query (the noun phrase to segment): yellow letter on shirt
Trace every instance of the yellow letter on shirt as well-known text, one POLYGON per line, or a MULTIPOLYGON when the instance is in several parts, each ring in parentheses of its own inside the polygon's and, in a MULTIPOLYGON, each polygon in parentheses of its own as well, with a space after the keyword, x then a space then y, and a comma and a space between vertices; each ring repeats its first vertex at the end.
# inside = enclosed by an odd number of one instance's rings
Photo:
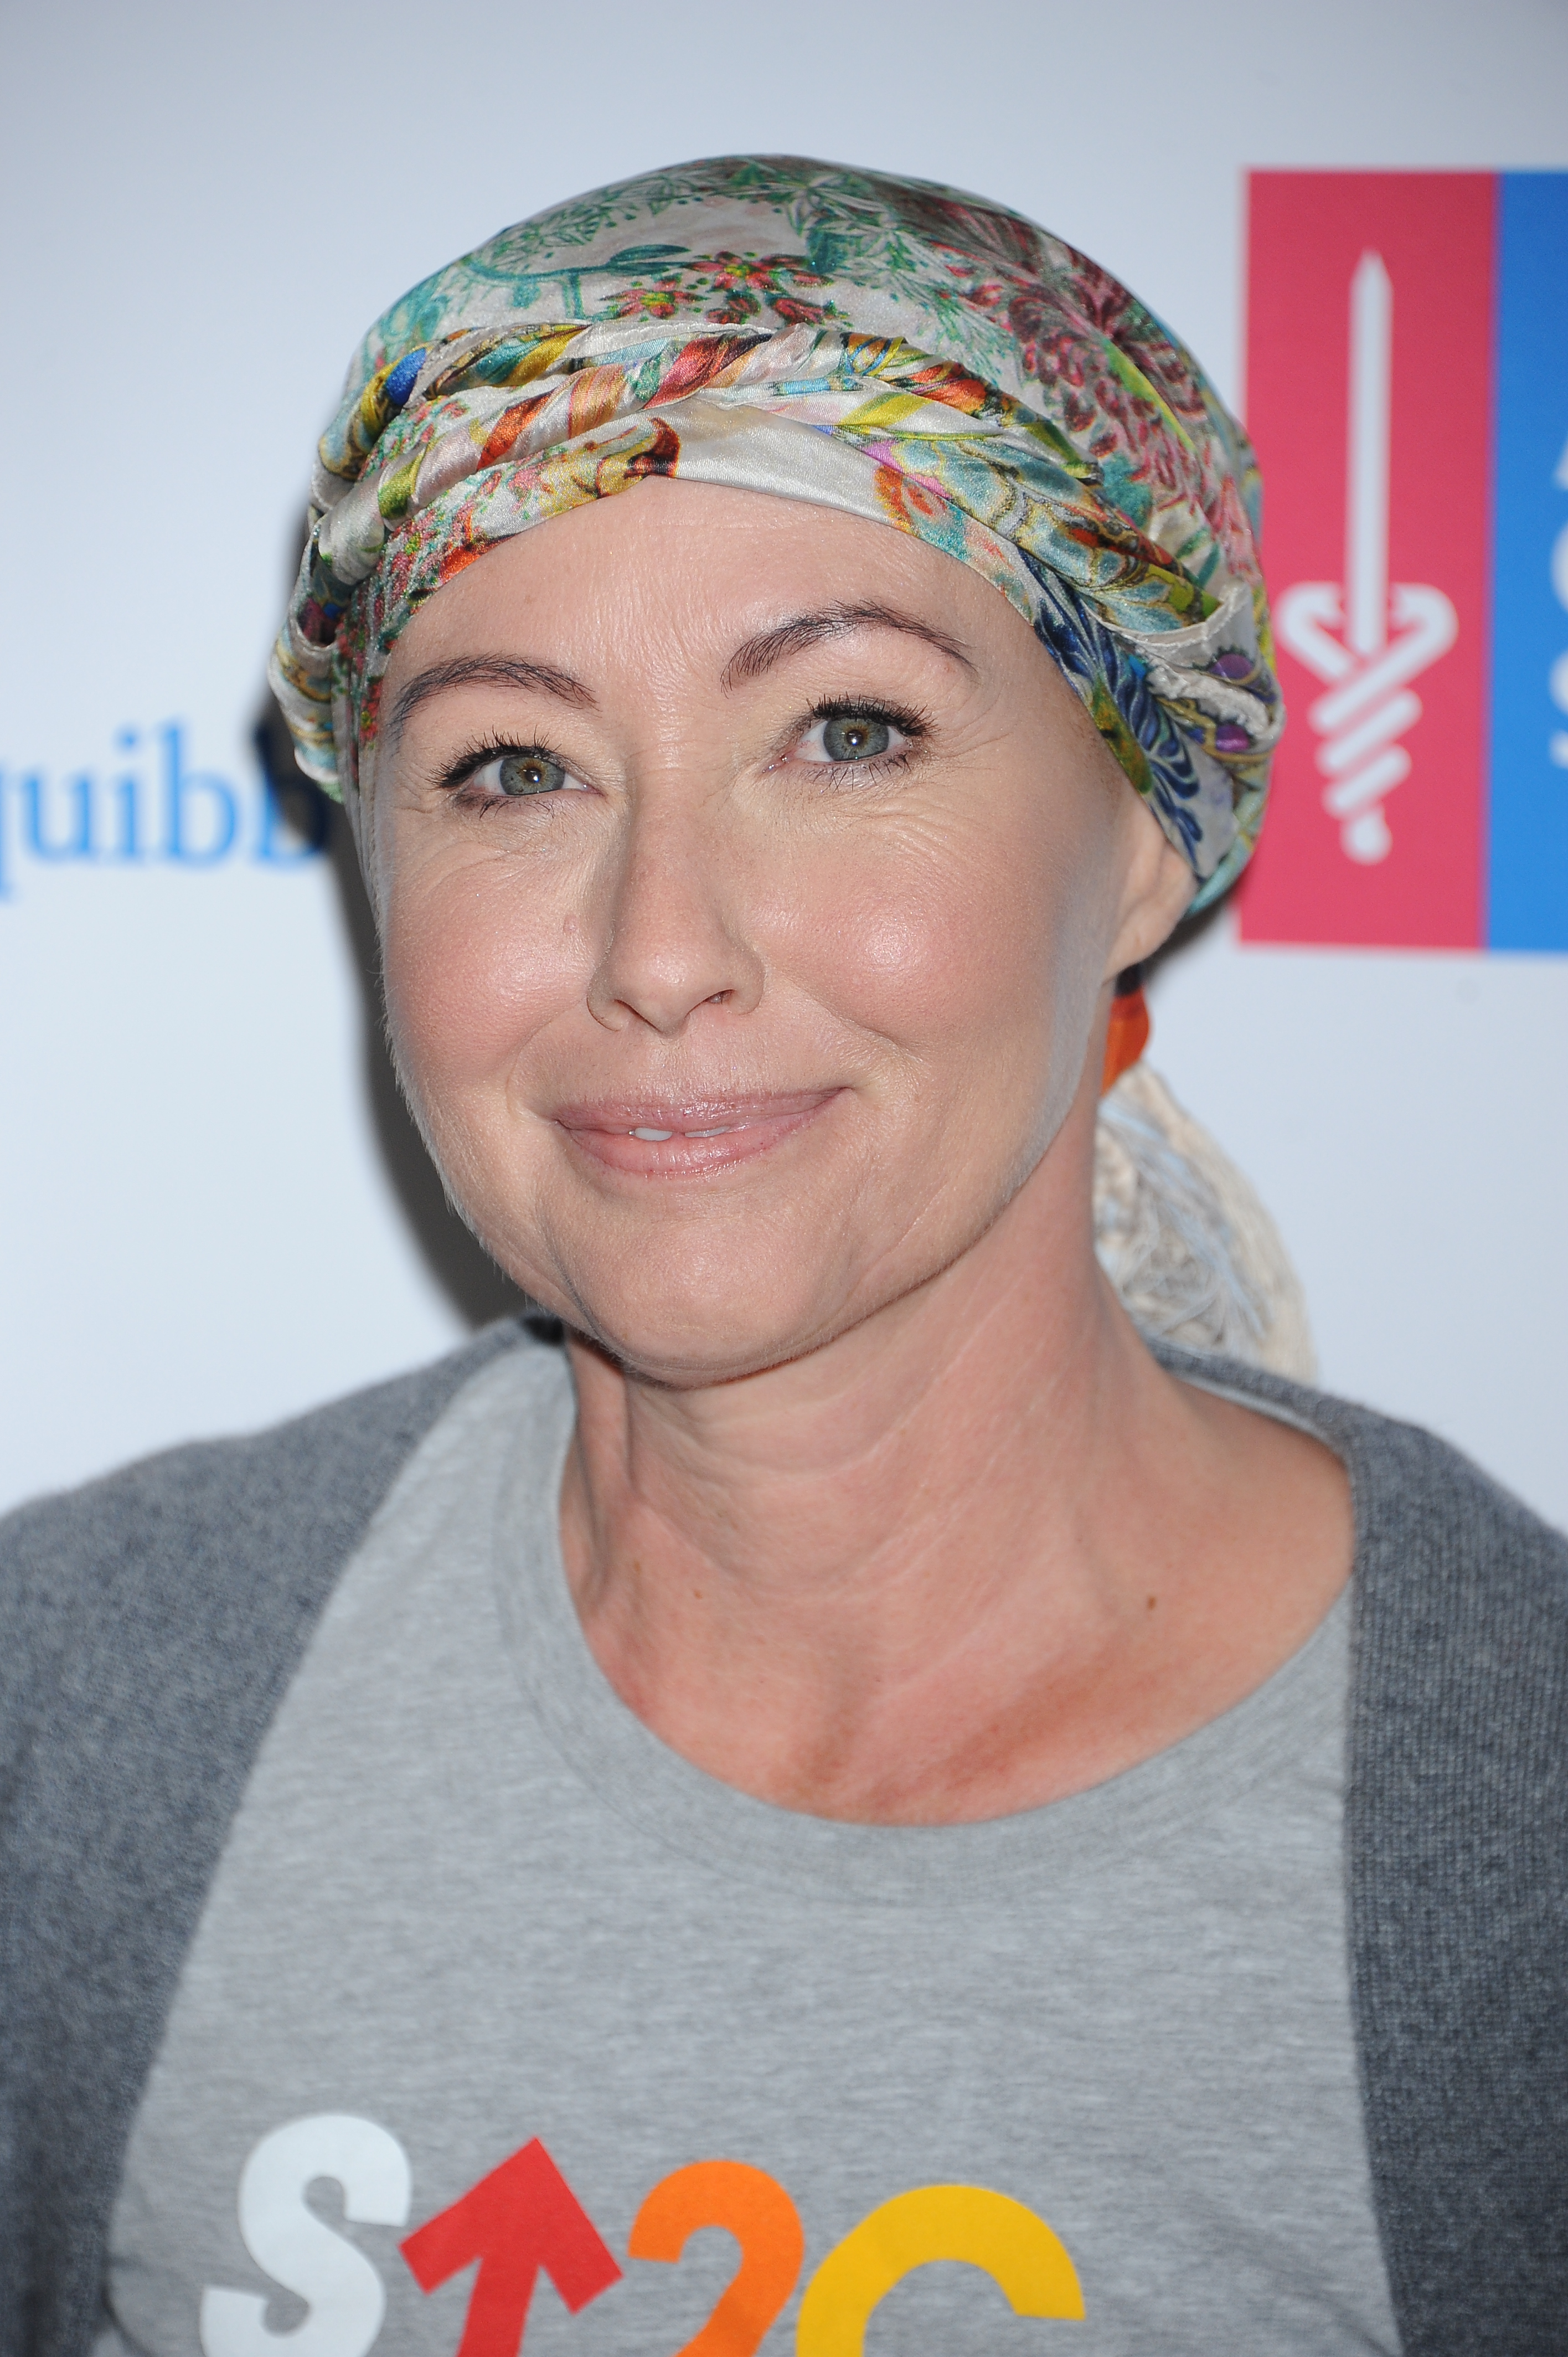
POLYGON ((803 2297, 797 2329, 797 2357, 863 2357, 865 2329, 875 2309, 895 2284, 916 2268, 937 2260, 960 2261, 981 2267, 999 2284, 1015 2312, 1025 2316, 1082 2319, 1085 2310, 1077 2274, 1067 2250, 1047 2222, 1015 2199, 984 2189, 953 2185, 923 2187, 891 2199, 874 2211, 832 2251, 814 2275, 803 2297))

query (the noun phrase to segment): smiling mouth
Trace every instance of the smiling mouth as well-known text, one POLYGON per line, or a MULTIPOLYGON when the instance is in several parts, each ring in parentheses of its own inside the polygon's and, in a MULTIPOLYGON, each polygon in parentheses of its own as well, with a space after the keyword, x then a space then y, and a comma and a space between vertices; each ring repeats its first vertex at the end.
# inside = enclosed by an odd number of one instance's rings
POLYGON ((604 1168, 639 1176, 685 1176, 718 1170, 765 1153, 806 1126, 842 1092, 836 1087, 786 1094, 672 1103, 650 1101, 592 1103, 561 1107, 553 1117, 575 1146, 604 1168))

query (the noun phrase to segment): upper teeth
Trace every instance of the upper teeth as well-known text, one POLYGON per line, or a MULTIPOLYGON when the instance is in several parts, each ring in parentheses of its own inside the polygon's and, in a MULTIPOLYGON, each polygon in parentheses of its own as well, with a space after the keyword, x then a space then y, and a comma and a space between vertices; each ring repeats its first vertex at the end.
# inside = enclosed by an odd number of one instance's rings
MULTIPOLYGON (((675 1133, 670 1130, 639 1126, 628 1134, 638 1139, 649 1142, 667 1142, 675 1133)), ((693 1137, 703 1137, 725 1134, 736 1125, 722 1125, 698 1130, 691 1130, 682 1134, 693 1137)))

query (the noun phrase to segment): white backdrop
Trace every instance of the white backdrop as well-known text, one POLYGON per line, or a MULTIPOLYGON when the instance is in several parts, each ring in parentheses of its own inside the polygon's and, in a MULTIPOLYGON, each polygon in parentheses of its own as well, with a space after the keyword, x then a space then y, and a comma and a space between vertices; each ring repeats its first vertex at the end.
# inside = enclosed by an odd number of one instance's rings
MULTIPOLYGON (((750 147, 842 157, 982 189, 1047 222, 1125 277, 1239 394, 1243 167, 1249 165, 1559 167, 1568 164, 1568 15, 1559 0, 993 0, 984 9, 680 0, 577 9, 384 0, 367 11, 281 0, 65 0, 21 10, 4 25, 5 556, 0 571, 0 1208, 5 1243, 0 1504, 185 1437, 252 1426, 435 1354, 505 1297, 422 1173, 380 1059, 338 867, 267 832, 252 732, 315 439, 355 338, 390 296, 504 222, 602 180, 685 156, 750 147)), ((1223 920, 1162 973, 1152 1060, 1260 1185, 1304 1274, 1326 1384, 1435 1426, 1559 1522, 1567 1522, 1568 959, 1239 949, 1223 920)))

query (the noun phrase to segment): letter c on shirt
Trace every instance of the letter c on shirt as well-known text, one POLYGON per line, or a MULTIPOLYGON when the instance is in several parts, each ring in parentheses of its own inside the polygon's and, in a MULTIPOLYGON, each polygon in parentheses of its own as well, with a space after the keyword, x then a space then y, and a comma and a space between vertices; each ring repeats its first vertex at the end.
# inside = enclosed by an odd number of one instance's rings
POLYGON ((292 2330, 276 2332, 265 2325, 267 2300, 257 2294, 211 2287, 203 2289, 199 2313, 199 2339, 205 2357, 367 2357, 382 2323, 386 2294, 380 2276, 366 2255, 316 2215, 305 2201, 308 2185, 324 2177, 341 2185, 345 2218, 357 2222, 401 2226, 408 2221, 412 2172, 403 2147, 385 2128, 361 2116, 330 2114, 303 2117, 274 2130, 254 2147, 241 2175, 238 2202, 240 2231, 252 2257, 277 2284, 309 2302, 309 2314, 292 2330))
POLYGON ((865 2330, 872 2312, 895 2284, 919 2266, 940 2260, 966 2262, 985 2271, 1001 2287, 1016 2315, 1082 2319, 1085 2307, 1076 2271, 1065 2247, 1043 2219, 1010 2196, 964 2184, 923 2187, 891 2199, 869 2214, 827 2255, 806 2288, 797 2321, 797 2357, 863 2357, 865 2330))

